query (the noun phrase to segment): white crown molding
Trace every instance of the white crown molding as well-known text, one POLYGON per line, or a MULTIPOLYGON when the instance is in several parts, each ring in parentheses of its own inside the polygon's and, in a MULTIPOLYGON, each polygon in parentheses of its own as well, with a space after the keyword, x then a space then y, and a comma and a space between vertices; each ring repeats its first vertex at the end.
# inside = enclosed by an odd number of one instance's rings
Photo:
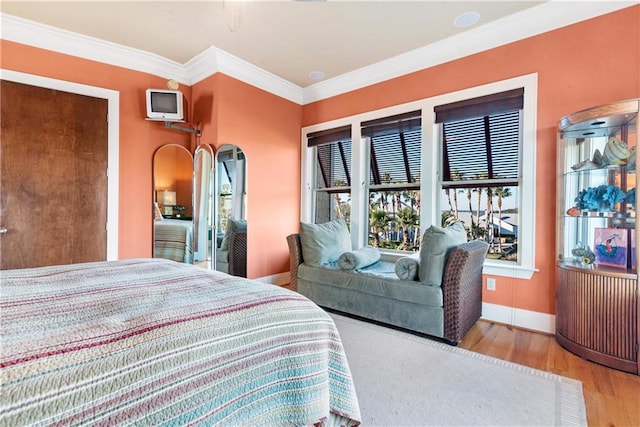
POLYGON ((176 80, 183 84, 192 85, 216 73, 221 72, 246 83, 301 105, 318 101, 486 50, 638 4, 638 0, 612 1, 575 1, 551 0, 538 6, 489 24, 478 27, 437 43, 403 54, 304 88, 298 86, 224 51, 212 46, 193 58, 185 64, 180 64, 157 55, 38 23, 0 12, 0 38, 28 45, 176 80))
POLYGON ((190 80, 190 84, 194 84, 210 76, 216 72, 220 72, 256 87, 291 101, 297 104, 302 104, 303 96, 303 89, 298 86, 229 53, 213 46, 212 45, 185 64, 190 80))
POLYGON ((189 79, 183 65, 154 54, 61 29, 38 23, 11 15, 0 13, 0 35, 2 39, 95 61, 151 74, 178 81, 183 84, 189 84, 189 79))
POLYGON ((219 70, 218 62, 215 48, 209 47, 194 57, 185 64, 186 72, 189 77, 189 85, 193 85, 198 82, 201 81, 214 74, 219 70))
POLYGON ((353 71, 304 88, 303 104, 307 104, 368 86, 493 48, 530 37, 638 4, 638 1, 575 1, 552 0, 538 6, 473 29, 441 41, 353 71))
POLYGON ((302 88, 215 47, 210 47, 183 65, 154 54, 31 21, 11 15, 0 13, 1 38, 23 44, 104 63, 151 74, 169 79, 173 79, 183 84, 192 85, 216 73, 221 72, 237 79, 298 104, 302 104, 303 95, 302 88))

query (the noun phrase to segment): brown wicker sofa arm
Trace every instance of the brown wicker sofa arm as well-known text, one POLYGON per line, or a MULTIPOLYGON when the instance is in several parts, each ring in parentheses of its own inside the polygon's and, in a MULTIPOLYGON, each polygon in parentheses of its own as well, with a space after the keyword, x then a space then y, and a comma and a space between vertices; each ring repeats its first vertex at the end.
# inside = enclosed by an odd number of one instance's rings
POLYGON ((444 304, 444 338, 448 340, 453 344, 457 344, 481 316, 482 312, 482 269, 489 245, 485 241, 475 240, 457 246, 451 249, 446 264, 442 283, 444 304))
POLYGON ((230 247, 229 258, 229 274, 241 277, 247 277, 247 231, 233 231, 230 236, 229 249, 230 247))
POLYGON ((297 280, 298 266, 303 262, 302 249, 300 239, 300 235, 297 233, 286 236, 287 241, 290 253, 290 289, 297 290, 297 280))

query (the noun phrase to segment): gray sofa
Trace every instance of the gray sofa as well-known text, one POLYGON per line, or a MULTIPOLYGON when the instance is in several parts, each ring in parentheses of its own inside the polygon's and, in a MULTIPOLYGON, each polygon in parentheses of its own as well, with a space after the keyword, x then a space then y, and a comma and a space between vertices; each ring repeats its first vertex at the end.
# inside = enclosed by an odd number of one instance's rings
POLYGON ((309 266, 304 263, 300 234, 292 234, 287 237, 290 253, 290 286, 320 306, 440 338, 454 345, 458 343, 481 316, 482 304, 482 269, 488 246, 487 242, 475 241, 459 244, 448 250, 445 263, 441 286, 426 285, 416 280, 402 280, 397 277, 394 270, 395 263, 387 261, 378 261, 372 265, 358 270, 347 271, 334 266, 309 266))
POLYGON ((216 248, 216 270, 236 276, 243 277, 247 277, 247 224, 245 220, 240 220, 230 219, 224 234, 216 248))

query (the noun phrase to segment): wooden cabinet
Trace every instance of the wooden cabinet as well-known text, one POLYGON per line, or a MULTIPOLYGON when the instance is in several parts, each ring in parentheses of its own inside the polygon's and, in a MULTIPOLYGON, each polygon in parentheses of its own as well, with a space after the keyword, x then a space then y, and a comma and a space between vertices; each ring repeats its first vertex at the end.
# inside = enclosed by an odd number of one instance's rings
POLYGON ((556 309, 556 339, 563 347, 582 357, 613 368, 639 374, 640 308, 637 269, 638 225, 636 218, 636 185, 639 176, 636 164, 637 123, 640 100, 634 99, 593 108, 568 115, 559 121, 557 224, 557 259, 558 273, 556 309))

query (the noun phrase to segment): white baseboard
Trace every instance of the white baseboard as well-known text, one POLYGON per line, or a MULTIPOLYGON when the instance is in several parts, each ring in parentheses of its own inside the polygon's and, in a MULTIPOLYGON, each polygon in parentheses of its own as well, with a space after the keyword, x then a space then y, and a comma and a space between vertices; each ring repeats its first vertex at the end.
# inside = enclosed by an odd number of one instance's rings
POLYGON ((257 278, 253 280, 275 285, 282 286, 289 284, 290 280, 289 272, 285 272, 287 273, 283 273, 257 278))
POLYGON ((483 303, 482 308, 482 319, 489 321, 493 321, 522 328, 551 334, 555 334, 555 315, 537 312, 505 306, 487 303, 483 303))

